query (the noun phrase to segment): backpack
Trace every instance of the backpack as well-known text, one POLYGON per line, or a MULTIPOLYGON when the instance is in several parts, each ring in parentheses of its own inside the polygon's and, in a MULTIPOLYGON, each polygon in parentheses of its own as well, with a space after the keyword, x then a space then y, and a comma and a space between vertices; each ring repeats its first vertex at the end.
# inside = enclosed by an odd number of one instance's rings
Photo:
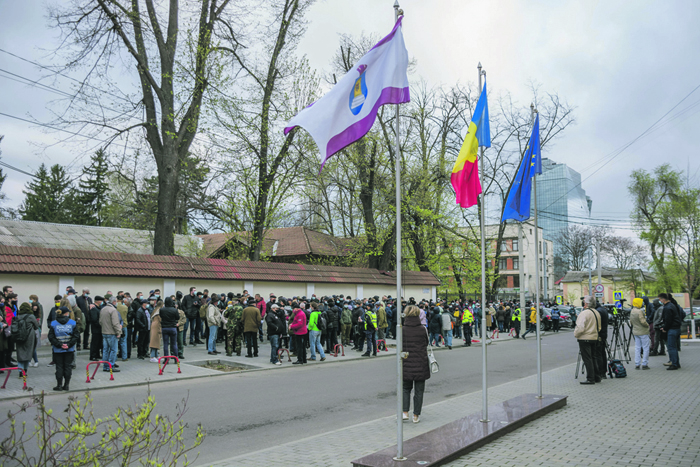
POLYGON ((23 343, 27 341, 29 335, 32 330, 31 327, 26 319, 18 319, 16 318, 13 322, 11 326, 11 334, 15 342, 19 343, 23 343))
POLYGON ((322 313, 319 313, 317 317, 316 327, 321 331, 325 331, 327 326, 325 317, 324 317, 322 313))
POLYGON ((625 368, 620 360, 615 359, 610 361, 608 365, 609 368, 609 372, 613 374, 617 378, 623 378, 627 376, 625 368))

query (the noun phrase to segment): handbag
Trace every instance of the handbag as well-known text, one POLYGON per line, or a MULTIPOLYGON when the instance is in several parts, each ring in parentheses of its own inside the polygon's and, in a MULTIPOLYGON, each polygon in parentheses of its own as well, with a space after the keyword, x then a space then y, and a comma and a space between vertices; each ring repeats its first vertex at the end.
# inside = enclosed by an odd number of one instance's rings
POLYGON ((437 373, 439 370, 439 365, 434 356, 432 345, 431 346, 430 339, 427 329, 424 330, 426 330, 426 334, 428 338, 428 357, 429 365, 431 373, 437 373))

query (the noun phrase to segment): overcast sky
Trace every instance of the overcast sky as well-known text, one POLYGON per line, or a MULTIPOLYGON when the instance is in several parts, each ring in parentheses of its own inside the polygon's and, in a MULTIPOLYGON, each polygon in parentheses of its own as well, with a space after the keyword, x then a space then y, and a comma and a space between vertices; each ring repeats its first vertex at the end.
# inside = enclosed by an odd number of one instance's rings
MULTIPOLYGON (((634 140, 700 84, 700 0, 577 1, 403 0, 405 41, 410 55, 418 64, 413 79, 423 78, 431 85, 449 85, 477 81, 476 66, 480 61, 487 72, 490 93, 494 96, 509 91, 519 103, 529 104, 528 82, 537 81, 543 91, 557 93, 575 108, 576 124, 542 154, 582 173, 583 187, 593 200, 593 218, 612 218, 616 227, 627 221, 631 207, 626 188, 630 172, 636 168, 652 168, 665 162, 695 175, 700 168, 698 130, 700 122, 700 88, 669 114, 660 128, 641 139, 602 168, 609 155, 634 140)), ((309 27, 298 51, 308 56, 312 67, 326 72, 341 34, 387 34, 393 25, 393 0, 324 0, 313 6, 308 15, 309 27)), ((48 30, 42 1, 0 0, 0 48, 34 61, 51 63, 46 51, 56 44, 55 30, 48 30)), ((6 135, 1 147, 3 162, 33 173, 40 164, 69 164, 75 156, 75 149, 61 144, 44 149, 38 146, 56 141, 58 135, 21 121, 0 115, 0 134, 6 135)), ((52 118, 44 107, 57 95, 8 80, 8 74, 0 71, 0 112, 24 119, 31 115, 45 123, 52 118)), ((33 79, 40 77, 38 69, 0 51, 0 69, 33 79)), ((4 187, 9 206, 17 206, 22 200, 21 190, 29 177, 4 168, 9 177, 4 187)))

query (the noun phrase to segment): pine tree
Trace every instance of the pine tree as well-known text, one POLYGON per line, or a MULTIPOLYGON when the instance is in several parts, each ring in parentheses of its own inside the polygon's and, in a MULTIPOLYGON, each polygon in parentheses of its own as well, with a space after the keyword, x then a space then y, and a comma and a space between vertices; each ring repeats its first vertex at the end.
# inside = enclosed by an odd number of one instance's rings
POLYGON ((108 188, 107 181, 109 169, 107 162, 107 157, 103 150, 99 149, 91 158, 91 163, 82 169, 82 174, 76 196, 77 208, 73 217, 73 223, 83 225, 95 225, 99 226, 104 224, 105 210, 107 203, 108 188))
POLYGON ((73 188, 64 168, 58 164, 52 166, 49 173, 42 163, 35 175, 35 178, 26 185, 27 189, 22 191, 26 196, 19 210, 23 220, 58 223, 70 223, 73 216, 71 210, 70 201, 72 197, 73 188))

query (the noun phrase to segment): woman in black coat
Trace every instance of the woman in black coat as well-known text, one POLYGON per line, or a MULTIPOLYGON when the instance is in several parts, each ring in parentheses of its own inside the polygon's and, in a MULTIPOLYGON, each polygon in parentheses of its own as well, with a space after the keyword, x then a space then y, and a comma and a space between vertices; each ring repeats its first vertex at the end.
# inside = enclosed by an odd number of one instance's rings
POLYGON ((403 421, 407 421, 410 404, 411 391, 415 388, 413 403, 414 401, 413 422, 418 424, 422 406, 425 381, 430 378, 430 372, 427 352, 428 340, 427 330, 420 322, 420 309, 416 306, 412 305, 405 308, 406 316, 403 327, 403 349, 407 355, 403 362, 403 421))

